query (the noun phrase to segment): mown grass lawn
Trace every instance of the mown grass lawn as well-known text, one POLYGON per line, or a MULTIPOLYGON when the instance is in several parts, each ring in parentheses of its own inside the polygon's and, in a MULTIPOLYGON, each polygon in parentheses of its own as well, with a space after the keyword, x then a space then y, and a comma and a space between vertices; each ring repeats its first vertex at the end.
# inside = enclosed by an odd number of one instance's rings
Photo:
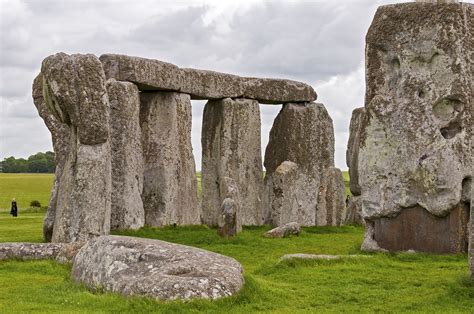
POLYGON ((0 209, 10 209, 12 198, 16 198, 19 210, 29 207, 31 201, 38 200, 42 206, 47 206, 49 200, 52 184, 54 180, 54 174, 39 174, 25 173, 20 174, 0 173, 0 209))
MULTIPOLYGON (((474 313, 474 286, 468 278, 467 255, 391 254, 374 254, 367 258, 346 259, 335 261, 299 261, 279 262, 280 256, 291 253, 338 254, 362 254, 359 249, 363 236, 363 228, 351 226, 341 227, 320 227, 304 228, 300 236, 283 239, 267 239, 260 236, 270 227, 248 227, 234 239, 221 239, 214 230, 201 225, 175 228, 169 227, 161 229, 146 227, 138 231, 121 232, 126 235, 152 238, 199 247, 233 257, 243 264, 246 283, 244 287, 236 296, 212 302, 201 300, 189 302, 160 302, 143 298, 125 298, 111 293, 93 293, 70 280, 71 265, 60 265, 53 261, 19 261, 13 260, 0 262, 0 313, 30 312, 105 313, 133 312, 140 313, 154 312, 171 313, 195 312, 216 313, 242 313, 265 312, 279 313, 350 312, 393 312, 474 313)), ((20 206, 20 217, 14 218, 9 215, 7 210, 0 211, 0 242, 41 242, 43 213, 23 213, 20 206)), ((47 182, 39 175, 37 181, 28 176, 24 195, 29 202, 33 191, 41 190, 47 182)), ((43 196, 35 194, 40 201, 49 197, 49 187, 43 196)), ((17 200, 21 194, 22 190, 17 188, 17 200)), ((0 187, 6 187, 3 181, 0 176, 0 187)))

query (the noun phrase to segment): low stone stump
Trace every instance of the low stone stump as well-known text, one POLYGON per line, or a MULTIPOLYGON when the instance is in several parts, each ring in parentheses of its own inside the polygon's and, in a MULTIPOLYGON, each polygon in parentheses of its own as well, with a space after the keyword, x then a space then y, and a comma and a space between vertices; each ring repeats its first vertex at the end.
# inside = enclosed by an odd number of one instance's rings
POLYGON ((370 258, 373 256, 369 255, 338 255, 316 254, 311 254, 297 253, 295 254, 286 254, 281 257, 279 261, 292 260, 298 259, 303 260, 338 260, 348 258, 348 259, 361 258, 370 258))
POLYGON ((268 231, 264 234, 265 237, 270 238, 281 238, 286 237, 292 235, 299 235, 301 226, 299 223, 295 222, 291 222, 284 225, 275 228, 268 231))
POLYGON ((88 242, 78 253, 73 263, 72 276, 73 280, 84 284, 92 289, 100 288, 106 291, 115 292, 126 296, 139 295, 162 300, 189 299, 197 298, 214 299, 233 295, 242 287, 244 283, 242 266, 235 259, 200 249, 157 240, 119 236, 101 236, 88 242))
POLYGON ((84 244, 83 242, 65 243, 33 243, 18 242, 14 243, 0 243, 0 261, 10 259, 31 260, 54 259, 61 263, 71 262, 74 258, 78 251, 84 244))

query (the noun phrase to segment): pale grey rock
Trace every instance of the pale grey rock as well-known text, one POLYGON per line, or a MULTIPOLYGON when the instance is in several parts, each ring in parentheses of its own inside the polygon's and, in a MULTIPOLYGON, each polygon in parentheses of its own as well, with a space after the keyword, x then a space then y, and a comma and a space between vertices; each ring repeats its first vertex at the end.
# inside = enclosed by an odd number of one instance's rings
POLYGON ((192 99, 216 99, 241 97, 244 93, 245 89, 245 81, 240 77, 235 75, 211 71, 192 69, 184 68, 186 69, 182 69, 183 77, 183 84, 180 91, 184 93, 190 94, 192 99))
POLYGON ((230 198, 225 198, 222 203, 221 208, 221 215, 222 217, 219 222, 219 229, 218 234, 224 237, 232 237, 242 230, 241 221, 239 224, 239 210, 238 206, 234 200, 230 198))
POLYGON ((174 224, 183 225, 200 224, 200 211, 198 206, 196 170, 191 141, 191 132, 192 114, 190 98, 187 94, 168 92, 149 92, 140 94, 141 106, 140 119, 142 134, 143 155, 144 163, 144 175, 142 199, 145 211, 145 223, 152 226, 158 226, 174 224))
POLYGON ((300 232, 301 226, 299 223, 295 222, 291 222, 277 227, 268 231, 264 234, 265 237, 272 238, 280 238, 287 237, 291 235, 294 235, 299 236, 300 232))
POLYGON ((54 259, 61 263, 68 263, 72 261, 77 253, 84 243, 80 242, 68 243, 25 243, 20 242, 16 243, 0 243, 0 261, 10 259, 31 260, 54 259))
POLYGON ((157 60, 114 54, 106 54, 99 57, 102 63, 107 79, 113 78, 119 81, 127 81, 135 83, 141 91, 180 91, 183 81, 183 77, 181 69, 173 64, 157 60))
POLYGON ((192 99, 248 98, 257 100, 261 103, 278 104, 288 102, 308 102, 316 100, 317 96, 312 87, 304 83, 281 79, 271 79, 249 78, 218 72, 186 68, 182 69, 172 64, 156 60, 113 54, 106 54, 99 57, 103 64, 107 77, 122 81, 129 81, 137 84, 140 90, 160 90, 180 92, 190 94, 192 99))
POLYGON ((344 224, 346 215, 345 196, 345 187, 342 173, 337 167, 329 167, 322 177, 322 183, 319 190, 317 207, 316 212, 316 219, 317 225, 324 226, 340 226, 344 224))
POLYGON ((64 53, 59 53, 43 59, 42 70, 44 87, 43 92, 46 102, 49 107, 64 124, 73 125, 77 128, 77 136, 80 143, 86 145, 95 145, 107 142, 109 137, 109 107, 106 89, 105 88, 105 76, 100 62, 95 56, 90 54, 82 55, 80 54, 68 55, 64 53))
POLYGON ((222 179, 227 177, 234 180, 240 195, 240 200, 232 198, 240 204, 240 214, 243 225, 261 225, 263 221, 261 206, 261 201, 263 185, 261 156, 260 117, 259 104, 256 100, 226 98, 222 100, 210 101, 205 105, 203 117, 202 138, 202 222, 215 227, 218 223, 222 201, 228 196, 222 194, 222 179))
POLYGON ((141 194, 143 190, 143 165, 140 122, 140 98, 138 89, 133 83, 108 80, 106 85, 110 103, 111 137, 112 186, 111 203, 111 230, 130 229, 137 229, 143 226, 145 221, 144 209, 141 194))
POLYGON ((317 99, 317 95, 313 88, 308 85, 307 84, 295 81, 282 79, 249 78, 245 78, 245 91, 242 98, 256 99, 259 103, 268 104, 277 104, 295 102, 311 102, 317 99))
POLYGON ((359 196, 353 196, 351 197, 350 197, 348 205, 346 211, 346 215, 345 224, 358 224, 362 225, 366 223, 362 217, 362 198, 359 196))
POLYGON ((360 137, 364 123, 365 115, 365 108, 357 108, 352 111, 352 113, 349 130, 349 137, 348 144, 346 152, 346 164, 349 170, 350 184, 350 190, 352 194, 357 196, 361 194, 361 188, 359 183, 358 174, 358 158, 360 143, 360 137))
POLYGON ((157 240, 119 236, 103 236, 90 241, 79 251, 74 260, 72 271, 72 277, 74 281, 84 284, 93 290, 101 288, 106 291, 119 293, 126 296, 145 296, 163 300, 189 300, 194 298, 215 299, 233 295, 242 287, 244 282, 242 266, 232 258, 200 249, 157 240))
MULTIPOLYGON (((358 167, 364 218, 373 221, 398 217, 406 210, 420 207, 436 217, 448 217, 452 211, 460 206, 462 195, 462 182, 474 172, 473 131, 474 127, 473 84, 474 65, 471 54, 465 52, 473 50, 474 42, 473 4, 459 3, 430 5, 422 3, 404 3, 384 6, 378 9, 366 38, 366 63, 367 83, 365 108, 367 117, 360 140, 358 167)), ((400 239, 400 243, 405 243, 414 235, 405 233, 404 229, 391 229, 391 236, 400 239)), ((461 220, 447 224, 450 234, 462 234, 465 227, 461 220)), ((432 241, 442 244, 448 234, 437 234, 439 241, 432 241)), ((436 246, 427 249, 437 251, 436 246)))
POLYGON ((279 261, 292 260, 299 260, 297 259, 306 260, 330 260, 351 259, 363 258, 362 259, 368 258, 372 258, 372 256, 370 255, 337 255, 315 254, 309 254, 298 253, 294 254, 287 254, 282 256, 279 261))
POLYGON ((298 165, 290 161, 284 161, 276 169, 271 178, 267 179, 267 186, 264 193, 267 198, 264 204, 268 204, 270 209, 269 213, 270 217, 269 223, 274 226, 280 226, 293 221, 303 224, 307 223, 309 221, 314 221, 314 211, 307 208, 301 208, 296 195, 301 186, 304 186, 305 178, 304 174, 299 171, 298 165))
POLYGON ((221 205, 221 215, 219 221, 218 219, 219 232, 220 236, 229 237, 233 236, 242 231, 241 203, 241 198, 236 181, 228 177, 220 178, 220 196, 224 198, 221 205))
POLYGON ((423 3, 440 4, 458 3, 460 2, 456 0, 416 0, 415 2, 423 3))
POLYGON ((37 109, 38 113, 44 122, 51 134, 54 153, 55 151, 55 162, 56 166, 55 171, 55 176, 46 214, 43 223, 43 236, 46 242, 50 242, 52 238, 56 209, 57 197, 57 193, 59 182, 69 150, 69 137, 70 129, 68 125, 60 121, 51 111, 46 104, 43 95, 43 77, 41 73, 34 79, 32 91, 33 102, 37 109))
POLYGON ((100 62, 94 55, 69 55, 61 53, 47 57, 43 62, 41 72, 43 76, 43 95, 47 107, 60 122, 66 124, 68 133, 64 135, 68 143, 67 153, 56 189, 56 211, 54 217, 54 225, 51 238, 51 242, 63 242, 84 241, 92 237, 109 233, 110 225, 111 165, 109 135, 109 105, 105 83, 105 76, 100 62))
POLYGON ((318 224, 316 216, 316 210, 318 203, 318 192, 322 183, 322 177, 330 167, 334 167, 334 132, 331 118, 322 104, 310 103, 301 104, 289 103, 284 105, 274 122, 270 134, 270 138, 265 153, 265 166, 266 170, 265 183, 264 216, 269 223, 276 225, 290 221, 296 221, 305 226, 312 226, 318 224), (280 167, 285 162, 295 163, 297 167, 287 163, 280 167), (284 197, 280 196, 284 190, 284 197))
POLYGON ((470 213, 470 223, 468 227, 469 237, 468 252, 469 268, 471 276, 471 280, 473 280, 474 282, 474 201, 473 203, 474 197, 474 187, 471 187, 471 192, 470 213))
POLYGON ((366 230, 364 236, 363 242, 361 246, 361 251, 372 252, 386 252, 388 251, 380 247, 375 239, 375 230, 374 223, 371 221, 366 221, 366 230))

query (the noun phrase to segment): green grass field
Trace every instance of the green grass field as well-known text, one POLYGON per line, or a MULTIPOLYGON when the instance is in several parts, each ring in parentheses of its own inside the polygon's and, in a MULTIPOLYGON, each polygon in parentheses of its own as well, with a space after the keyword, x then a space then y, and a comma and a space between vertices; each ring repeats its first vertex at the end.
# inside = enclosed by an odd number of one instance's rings
MULTIPOLYGON (((159 302, 144 298, 126 298, 110 293, 93 293, 70 280, 70 265, 61 265, 51 261, 19 261, 13 260, 0 262, 0 313, 29 312, 104 313, 128 312, 147 313, 173 313, 194 312, 217 313, 248 313, 261 312, 284 313, 345 312, 403 312, 474 313, 474 284, 468 279, 467 255, 391 254, 373 254, 371 258, 346 259, 334 261, 299 261, 279 262, 280 256, 291 253, 338 254, 362 254, 359 249, 363 236, 363 228, 352 226, 303 228, 301 236, 282 239, 268 239, 261 236, 269 227, 249 227, 233 239, 221 239, 215 230, 203 226, 173 227, 159 229, 147 227, 134 231, 121 232, 127 235, 152 238, 199 247, 236 258, 243 265, 246 282, 244 288, 235 296, 213 302, 201 300, 189 302, 159 302)), ((0 213, 0 242, 21 241, 41 242, 42 213, 22 213, 15 219, 5 211, 0 213)), ((30 185, 43 185, 42 180, 35 181, 30 178, 30 185)))
POLYGON ((48 205, 51 189, 54 179, 54 174, 18 174, 0 173, 0 209, 10 209, 12 198, 16 198, 19 210, 26 209, 32 200, 38 200, 43 207, 48 205))

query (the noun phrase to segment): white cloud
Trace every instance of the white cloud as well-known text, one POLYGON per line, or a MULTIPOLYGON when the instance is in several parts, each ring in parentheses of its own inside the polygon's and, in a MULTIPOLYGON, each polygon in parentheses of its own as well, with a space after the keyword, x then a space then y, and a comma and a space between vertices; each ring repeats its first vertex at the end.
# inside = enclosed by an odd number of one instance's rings
MULTIPOLYGON (((94 53, 98 55, 109 52, 151 57, 172 62, 180 66, 210 69, 244 75, 290 78, 310 83, 319 94, 319 101, 324 102, 334 121, 336 136, 336 166, 346 169, 344 158, 351 109, 363 105, 364 77, 363 73, 364 37, 377 6, 389 0, 319 1, 236 1, 232 0, 168 1, 145 0, 141 1, 115 0, 103 1, 81 0, 0 0, 0 159, 10 155, 24 157, 39 151, 51 149, 49 134, 37 113, 31 98, 31 84, 40 67, 41 60, 48 55, 61 51, 69 53, 94 53)), ((267 145, 268 133, 279 107, 262 106, 262 146, 267 145)), ((198 164, 200 159, 200 129, 202 104, 193 109, 193 142, 198 164)))

